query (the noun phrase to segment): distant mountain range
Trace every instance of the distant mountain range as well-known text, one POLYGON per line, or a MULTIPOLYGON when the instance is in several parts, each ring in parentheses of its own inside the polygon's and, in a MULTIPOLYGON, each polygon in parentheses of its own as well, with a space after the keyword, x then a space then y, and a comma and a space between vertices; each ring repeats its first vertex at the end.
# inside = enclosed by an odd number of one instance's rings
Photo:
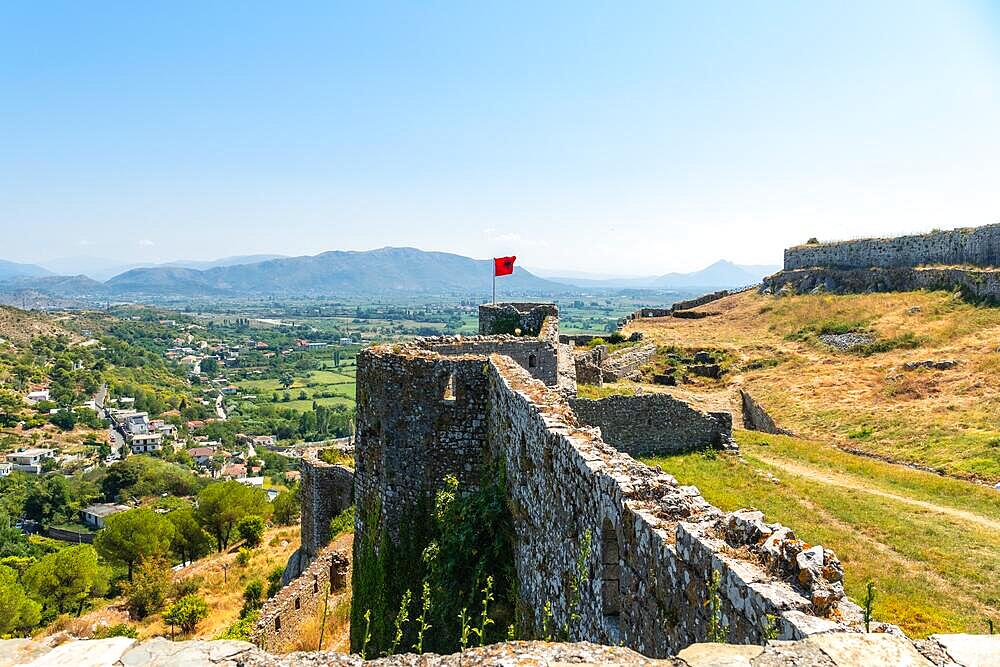
POLYGON ((578 273, 540 272, 553 281, 573 286, 590 288, 645 289, 710 289, 739 287, 759 283, 763 277, 777 272, 782 267, 775 265, 738 265, 725 260, 720 260, 702 270, 689 273, 670 273, 658 276, 623 278, 606 277, 598 278, 581 277, 578 273))
MULTIPOLYGON (((64 303, 68 300, 212 298, 267 296, 361 297, 436 295, 465 296, 490 294, 493 262, 448 253, 423 251, 412 248, 388 247, 369 251, 331 251, 312 256, 290 257, 267 255, 232 257, 206 262, 173 262, 150 267, 131 268, 102 281, 86 275, 54 275, 41 266, 0 262, 0 292, 8 302, 22 301, 64 303)), ((537 297, 577 294, 585 290, 680 290, 686 292, 741 286, 754 283, 779 267, 744 266, 722 260, 701 271, 685 274, 675 273, 645 278, 582 278, 573 276, 544 278, 518 266, 513 275, 498 279, 499 294, 537 297)), ((62 266, 64 262, 53 262, 49 266, 62 266)))
POLYGON ((283 255, 269 254, 234 256, 209 261, 195 260, 180 260, 164 263, 126 263, 95 257, 68 257, 44 261, 44 268, 53 274, 64 275, 83 275, 98 281, 104 281, 132 269, 141 268, 173 267, 201 269, 247 264, 287 257, 283 255))

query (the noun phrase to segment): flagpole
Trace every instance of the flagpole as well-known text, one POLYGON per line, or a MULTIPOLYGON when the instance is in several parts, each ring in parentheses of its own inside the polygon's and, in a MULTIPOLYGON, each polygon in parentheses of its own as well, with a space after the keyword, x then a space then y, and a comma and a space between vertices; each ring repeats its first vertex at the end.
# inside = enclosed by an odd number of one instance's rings
POLYGON ((494 263, 492 272, 493 276, 492 285, 492 303, 495 304, 496 302, 495 297, 496 299, 496 285, 495 281, 496 275, 496 258, 493 258, 493 263, 494 263))

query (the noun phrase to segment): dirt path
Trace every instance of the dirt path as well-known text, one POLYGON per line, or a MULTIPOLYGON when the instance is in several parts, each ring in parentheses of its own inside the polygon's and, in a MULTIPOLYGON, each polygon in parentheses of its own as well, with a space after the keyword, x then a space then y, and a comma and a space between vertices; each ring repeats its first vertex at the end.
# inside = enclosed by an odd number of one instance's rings
POLYGON ((754 456, 763 462, 801 477, 827 484, 858 491, 881 497, 924 509, 976 524, 991 530, 1000 531, 1000 522, 975 513, 897 494, 866 484, 864 480, 850 475, 819 470, 783 459, 762 456, 757 452, 754 456))

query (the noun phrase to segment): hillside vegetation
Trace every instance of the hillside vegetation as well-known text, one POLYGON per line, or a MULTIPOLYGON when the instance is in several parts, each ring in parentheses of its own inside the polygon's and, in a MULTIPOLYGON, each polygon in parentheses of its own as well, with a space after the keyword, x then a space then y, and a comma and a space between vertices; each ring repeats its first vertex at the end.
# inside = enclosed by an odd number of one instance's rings
POLYGON ((719 350, 731 360, 728 374, 705 390, 730 391, 739 385, 751 392, 781 427, 808 439, 832 442, 841 447, 920 466, 951 475, 994 483, 1000 479, 1000 386, 1000 308, 977 307, 941 291, 855 295, 811 295, 776 297, 747 292, 703 306, 697 310, 718 314, 701 319, 658 318, 633 322, 628 330, 639 330, 661 346, 719 350), (867 333, 873 341, 854 350, 840 350, 819 340, 822 334, 867 333), (906 362, 957 360, 953 368, 905 368, 906 362))

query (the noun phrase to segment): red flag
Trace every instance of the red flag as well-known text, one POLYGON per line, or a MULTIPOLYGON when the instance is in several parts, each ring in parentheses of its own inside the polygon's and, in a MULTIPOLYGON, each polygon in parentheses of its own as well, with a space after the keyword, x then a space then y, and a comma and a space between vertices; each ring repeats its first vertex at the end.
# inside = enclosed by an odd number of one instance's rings
POLYGON ((513 273, 516 256, 508 256, 506 257, 494 258, 495 268, 495 276, 500 276, 509 275, 513 273))

